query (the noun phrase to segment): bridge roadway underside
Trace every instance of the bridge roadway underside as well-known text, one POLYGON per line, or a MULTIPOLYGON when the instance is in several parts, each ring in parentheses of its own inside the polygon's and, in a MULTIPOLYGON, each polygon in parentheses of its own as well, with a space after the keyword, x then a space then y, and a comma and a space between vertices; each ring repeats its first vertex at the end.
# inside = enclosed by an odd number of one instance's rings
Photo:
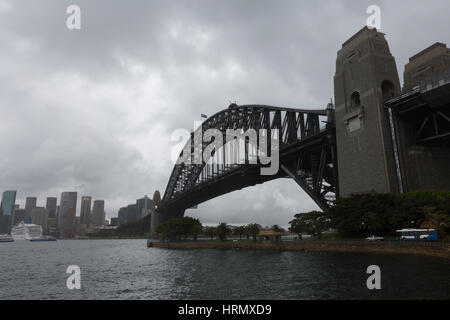
MULTIPOLYGON (((292 178, 282 167, 294 167, 290 164, 298 161, 299 155, 304 155, 319 154, 325 145, 329 146, 335 150, 336 142, 335 129, 330 130, 325 130, 316 135, 285 147, 281 146, 280 157, 280 167, 276 175, 260 175, 260 165, 242 165, 222 175, 218 175, 194 186, 189 191, 178 195, 173 199, 162 204, 156 213, 156 218, 151 220, 157 225, 152 225, 152 234, 155 234, 157 226, 173 218, 180 218, 184 216, 185 210, 199 204, 228 193, 248 187, 263 183, 280 178, 292 178)), ((336 178, 330 170, 324 174, 324 180, 332 180, 336 178)), ((308 162, 304 162, 306 163, 301 169, 307 172, 312 172, 313 170, 308 162)), ((298 184, 311 196, 311 190, 305 190, 305 184, 301 183, 300 179, 295 179, 298 184)))

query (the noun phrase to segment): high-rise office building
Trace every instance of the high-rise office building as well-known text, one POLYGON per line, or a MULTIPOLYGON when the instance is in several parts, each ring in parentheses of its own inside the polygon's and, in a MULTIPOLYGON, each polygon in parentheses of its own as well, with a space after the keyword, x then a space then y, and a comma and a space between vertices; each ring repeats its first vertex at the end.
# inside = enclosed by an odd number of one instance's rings
POLYGON ((83 196, 81 199, 81 203, 80 208, 81 206, 80 213, 80 226, 89 226, 90 222, 91 208, 91 204, 92 198, 89 196, 83 196))
POLYGON ((118 216, 119 224, 125 224, 126 222, 126 218, 127 208, 125 207, 121 207, 118 212, 118 216))
POLYGON ((126 223, 135 222, 139 220, 138 211, 137 213, 137 208, 136 204, 131 204, 126 207, 126 223))
POLYGON ((80 218, 79 216, 75 216, 75 221, 74 225, 75 231, 78 235, 80 231, 80 218))
POLYGON ((148 215, 152 208, 152 199, 148 198, 148 197, 146 194, 143 198, 139 199, 136 200, 136 204, 137 210, 138 219, 145 217, 147 215, 148 215))
POLYGON ((48 228, 51 229, 55 229, 57 225, 57 198, 55 197, 47 197, 46 204, 46 208, 48 211, 48 228))
POLYGON ((14 211, 13 222, 12 221, 12 226, 14 226, 18 224, 23 221, 24 223, 25 221, 26 212, 25 209, 17 209, 17 207, 14 211))
POLYGON ((104 201, 105 200, 95 200, 93 204, 93 221, 95 226, 100 226, 104 225, 105 220, 104 201))
POLYGON ((42 226, 43 231, 48 231, 48 227, 49 213, 48 209, 47 209, 43 207, 36 207, 32 209, 31 210, 30 215, 31 223, 42 226))
POLYGON ((2 193, 2 198, 0 206, 0 234, 5 233, 9 234, 10 233, 13 216, 15 205, 16 195, 16 191, 6 191, 2 193))
POLYGON ((56 208, 56 219, 57 225, 58 227, 58 222, 60 209, 60 205, 57 205, 56 208))
POLYGON ((36 207, 37 202, 37 198, 35 197, 27 197, 26 199, 25 208, 26 212, 25 219, 28 220, 30 216, 31 210, 36 207))
POLYGON ((76 230, 75 220, 76 214, 77 192, 62 192, 61 197, 58 216, 58 231, 62 232, 64 235, 73 236, 76 230))
POLYGON ((56 217, 57 199, 56 197, 47 197, 46 204, 46 208, 49 212, 49 218, 51 218, 55 219, 56 217))
POLYGON ((120 223, 119 218, 111 218, 110 225, 111 226, 119 226, 120 223))

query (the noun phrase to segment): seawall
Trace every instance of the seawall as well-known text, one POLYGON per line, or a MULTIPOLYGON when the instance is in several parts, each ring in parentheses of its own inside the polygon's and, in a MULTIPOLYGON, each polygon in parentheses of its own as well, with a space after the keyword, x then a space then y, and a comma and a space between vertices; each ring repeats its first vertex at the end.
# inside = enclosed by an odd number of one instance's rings
POLYGON ((344 252, 374 253, 379 254, 407 254, 437 257, 450 259, 450 242, 425 242, 421 243, 411 242, 398 242, 394 241, 376 242, 352 241, 319 241, 315 242, 307 241, 299 241, 271 243, 247 242, 234 242, 230 241, 222 242, 193 241, 191 242, 155 242, 148 240, 147 247, 163 248, 168 249, 223 249, 246 250, 262 250, 285 251, 321 251, 344 252))

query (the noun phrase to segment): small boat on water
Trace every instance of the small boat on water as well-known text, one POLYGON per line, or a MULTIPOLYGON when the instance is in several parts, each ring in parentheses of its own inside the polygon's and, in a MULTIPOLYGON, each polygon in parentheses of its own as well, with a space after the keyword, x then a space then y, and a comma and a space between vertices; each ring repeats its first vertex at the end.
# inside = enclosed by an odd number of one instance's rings
POLYGON ((57 241, 57 239, 53 237, 49 237, 43 236, 45 237, 35 238, 29 239, 30 242, 38 242, 53 241, 57 241))
POLYGON ((14 240, 10 235, 6 234, 0 234, 0 242, 14 242, 14 240))

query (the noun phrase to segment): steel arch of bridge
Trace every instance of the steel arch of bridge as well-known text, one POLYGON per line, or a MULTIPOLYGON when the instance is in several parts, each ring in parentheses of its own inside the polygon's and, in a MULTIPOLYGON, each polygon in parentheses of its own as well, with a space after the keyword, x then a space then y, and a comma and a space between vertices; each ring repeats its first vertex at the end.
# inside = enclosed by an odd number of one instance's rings
MULTIPOLYGON (((265 176, 260 174, 261 163, 248 165, 248 161, 240 164, 214 163, 207 163, 203 160, 198 163, 178 163, 174 166, 160 206, 157 211, 160 216, 157 220, 161 223, 169 218, 182 216, 185 210, 205 201, 233 191, 279 178, 291 178, 323 209, 327 208, 338 195, 338 183, 335 126, 333 105, 329 104, 326 109, 314 110, 309 110, 258 105, 241 105, 231 104, 228 108, 217 113, 204 121, 198 130, 219 129, 226 141, 227 129, 259 130, 263 129, 267 130, 269 138, 274 129, 279 129, 279 160, 280 168, 275 175, 265 176)), ((190 150, 193 155, 195 151, 194 139, 195 132, 193 132, 190 139, 183 150, 190 150)), ((202 140, 202 154, 208 144, 202 140)), ((247 159, 249 147, 247 141, 245 150, 247 159)), ((180 159, 184 156, 182 151, 180 155, 180 159)))

